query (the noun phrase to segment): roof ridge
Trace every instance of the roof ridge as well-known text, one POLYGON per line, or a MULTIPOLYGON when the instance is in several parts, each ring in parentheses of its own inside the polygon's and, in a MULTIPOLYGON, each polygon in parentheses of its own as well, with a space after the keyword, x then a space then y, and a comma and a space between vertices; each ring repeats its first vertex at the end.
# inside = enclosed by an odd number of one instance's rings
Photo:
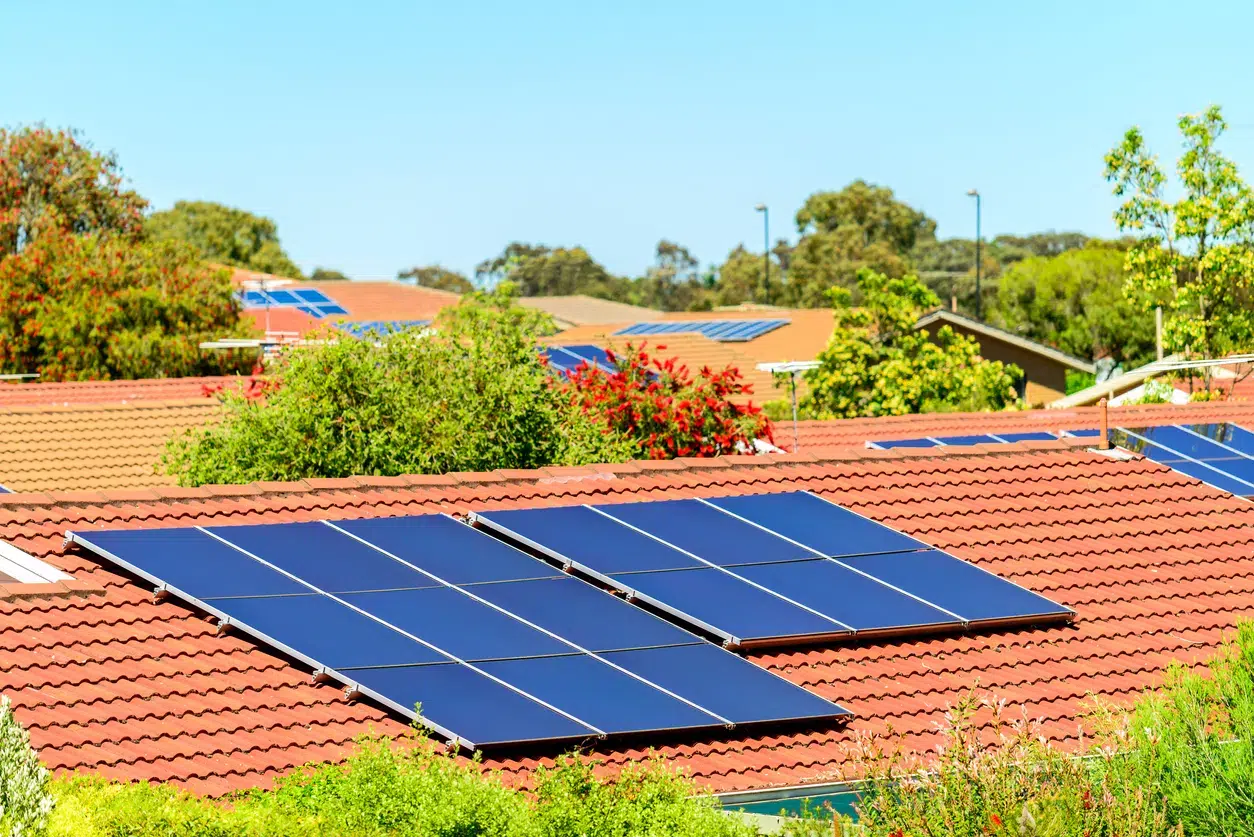
POLYGON ((801 464, 808 465, 889 460, 960 459, 1019 456, 1025 452, 1069 451, 1090 446, 1090 439, 1079 437, 1048 441, 1001 444, 882 450, 855 448, 820 453, 739 454, 710 458, 682 458, 670 460, 635 460, 624 463, 581 466, 555 466, 537 469, 500 469, 484 472, 452 472, 438 475, 358 476, 339 478, 315 478, 285 482, 256 482, 232 485, 176 486, 156 486, 146 488, 29 492, 0 495, 0 508, 13 507, 155 502, 246 496, 258 497, 297 494, 316 494, 375 488, 410 488, 467 486, 508 483, 558 484, 587 480, 613 480, 620 474, 695 472, 729 469, 754 470, 801 464))

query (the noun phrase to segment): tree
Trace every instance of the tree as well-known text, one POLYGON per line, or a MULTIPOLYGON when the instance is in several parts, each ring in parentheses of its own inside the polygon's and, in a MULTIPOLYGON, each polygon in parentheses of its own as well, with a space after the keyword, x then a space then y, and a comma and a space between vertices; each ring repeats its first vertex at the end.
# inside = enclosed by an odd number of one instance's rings
POLYGON ((474 292, 474 286, 465 276, 455 271, 449 270, 439 265, 432 265, 423 267, 414 267, 398 273, 397 278, 402 281, 410 281, 418 286, 462 294, 474 292))
POLYGON ((0 258, 19 251, 33 240, 39 229, 56 226, 78 234, 116 234, 130 238, 140 231, 147 202, 133 191, 124 189, 121 170, 114 155, 98 153, 71 131, 53 131, 41 125, 10 131, 0 128, 0 258), (51 224, 43 220, 50 214, 56 216, 56 222, 51 224))
POLYGON ((1144 306, 1124 295, 1124 250, 1116 243, 1092 242, 1082 249, 1071 249, 1052 257, 1035 256, 1014 264, 1001 278, 993 304, 988 311, 990 321, 995 325, 1084 359, 1108 356, 1128 368, 1150 362, 1156 357, 1154 317, 1144 306))
MULTIPOLYGON (((1126 294, 1146 311, 1161 304, 1166 314, 1163 337, 1166 350, 1197 358, 1217 358, 1254 348, 1254 194, 1239 175, 1236 166, 1215 148, 1227 126, 1217 105, 1200 114, 1182 116, 1177 122, 1186 147, 1176 166, 1183 193, 1179 201, 1169 201, 1163 193, 1167 178, 1136 127, 1127 130, 1122 142, 1106 155, 1106 177, 1114 186, 1114 195, 1124 200, 1114 216, 1121 230, 1133 233, 1138 239, 1126 255, 1126 294)), ((1200 374, 1205 390, 1212 389, 1212 368, 1204 368, 1200 374)))
POLYGON ((827 290, 835 285, 855 290, 858 271, 866 267, 894 277, 904 275, 908 254, 921 243, 934 240, 936 223, 921 212, 896 199, 891 189, 857 180, 838 192, 818 192, 811 195, 797 213, 795 219, 800 239, 789 255, 787 285, 780 300, 799 307, 822 307, 828 303, 827 290))
POLYGON ((207 201, 178 201, 172 209, 154 213, 146 220, 145 231, 150 238, 157 241, 171 240, 189 243, 208 261, 284 277, 301 278, 302 272, 281 248, 275 221, 243 210, 207 201))
POLYGON ((217 374, 249 367, 253 358, 230 353, 211 353, 199 349, 200 341, 230 336, 247 336, 226 270, 205 267, 189 247, 168 242, 138 243, 102 233, 75 235, 53 226, 42 230, 22 251, 0 260, 0 345, 0 371, 18 373, 38 371, 45 380, 96 380, 217 374))
POLYGON ((476 280, 481 287, 492 287, 505 279, 516 285, 524 296, 543 296, 583 294, 609 299, 625 300, 628 295, 628 281, 611 274, 581 247, 557 248, 513 242, 495 259, 481 263, 476 270, 476 280))
POLYGON ((765 281, 765 265, 763 257, 746 249, 743 245, 738 245, 718 268, 714 299, 716 305, 731 306, 746 303, 756 303, 771 304, 782 296, 782 272, 777 264, 771 264, 771 274, 774 280, 769 287, 765 281))
POLYGON ((655 253, 655 264, 649 268, 644 276, 630 283, 629 301, 635 304, 666 311, 700 310, 710 307, 709 292, 699 272, 699 262, 686 247, 664 239, 658 242, 655 253))
MULTIPOLYGON (((604 423, 608 431, 631 441, 635 457, 654 459, 668 459, 681 456, 715 456, 739 452, 752 452, 754 439, 773 441, 771 423, 758 407, 738 400, 752 391, 741 382, 740 370, 730 367, 718 372, 703 367, 694 377, 685 365, 649 356, 645 346, 628 345, 622 354, 609 354, 617 369, 611 373, 581 363, 561 384, 570 402, 586 415, 604 423)), ((658 345, 655 351, 662 352, 666 347, 658 345)))
POLYGON ((830 294, 835 313, 835 328, 828 345, 819 356, 819 367, 806 373, 809 388, 801 407, 819 419, 891 415, 957 409, 1000 409, 1016 401, 1014 384, 1023 374, 1014 366, 980 359, 975 340, 955 334, 949 326, 943 326, 931 340, 927 332, 914 327, 921 314, 937 305, 939 300, 916 276, 892 278, 864 268, 856 277, 862 305, 853 307, 851 290, 835 287, 830 294))
POLYGON ((224 422, 172 439, 163 462, 167 471, 188 485, 363 475, 386 475, 542 467, 547 465, 619 461, 629 456, 629 445, 600 422, 572 406, 543 363, 535 341, 552 326, 548 316, 513 304, 514 288, 507 284, 493 294, 471 294, 441 313, 436 334, 407 330, 372 340, 340 340, 288 350, 272 376, 278 387, 259 399, 228 391, 223 396, 227 409, 224 422))
POLYGON ((308 277, 308 281, 351 281, 349 277, 340 271, 320 267, 316 267, 308 277))

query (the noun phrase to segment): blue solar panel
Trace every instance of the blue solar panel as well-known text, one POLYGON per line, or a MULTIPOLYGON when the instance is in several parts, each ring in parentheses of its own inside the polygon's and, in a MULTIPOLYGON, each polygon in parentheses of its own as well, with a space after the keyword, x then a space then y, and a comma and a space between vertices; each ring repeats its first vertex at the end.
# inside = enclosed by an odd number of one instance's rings
POLYGON ((904 448, 927 448, 939 446, 937 442, 928 438, 918 438, 916 439, 910 439, 878 441, 871 443, 876 446, 883 449, 904 448))
POLYGON ((313 306, 324 316, 343 315, 348 315, 348 310, 338 304, 331 303, 313 306))
POLYGON ((400 712, 412 714, 416 705, 421 704, 422 718, 448 738, 458 737, 482 747, 497 745, 596 737, 600 733, 587 724, 562 714, 475 669, 455 664, 367 669, 346 672, 354 683, 400 712))
POLYGON ((267 292, 273 304, 284 306, 293 306, 302 304, 304 301, 291 291, 287 290, 271 290, 267 292))
POLYGON ((605 600, 614 596, 573 577, 567 576, 562 578, 474 585, 471 590, 478 596, 590 651, 596 652, 700 642, 698 637, 642 609, 633 607, 607 607, 605 600))
POLYGON ((816 557, 815 551, 791 542, 761 528, 735 518, 720 510, 698 500, 673 500, 593 506, 602 512, 714 564, 723 566, 780 561, 804 560, 816 557))
POLYGON ((422 722, 462 743, 477 746, 600 735, 720 727, 730 718, 656 682, 624 672, 601 652, 638 654, 686 647, 710 650, 721 656, 693 658, 691 665, 706 667, 698 678, 729 692, 763 695, 754 720, 836 719, 847 711, 812 695, 804 706, 789 683, 629 604, 580 582, 469 526, 443 515, 408 518, 198 529, 71 533, 70 539, 158 583, 247 633, 416 718, 414 704, 422 703, 422 722), (594 650, 552 630, 566 628, 598 649, 594 650), (374 589, 370 592, 331 592, 327 589, 374 589))
POLYGON ((561 572, 506 545, 483 535, 465 524, 443 515, 418 516, 338 521, 333 526, 385 550, 400 559, 432 574, 450 584, 458 585, 543 578, 561 578, 561 572))
POLYGON ((296 309, 317 319, 321 319, 325 316, 318 307, 310 305, 302 305, 297 307, 296 309))
POLYGON ((611 370, 615 368, 615 364, 610 359, 606 350, 600 347, 592 345, 571 345, 559 347, 569 353, 584 359, 592 363, 600 365, 611 370))
POLYGON ((762 588, 732 572, 714 568, 639 573, 610 577, 612 583, 651 604, 737 645, 750 645, 770 640, 829 637, 852 632, 850 626, 791 601, 779 594, 762 588))
POLYGON ((323 304, 333 304, 332 300, 324 293, 320 290, 314 289, 295 289, 292 292, 297 298, 306 303, 323 304))
POLYGON ((708 499, 709 504, 752 521, 783 536, 803 544, 828 557, 909 550, 926 549, 929 545, 807 492, 788 492, 774 494, 750 495, 708 499))
POLYGON ((502 533, 567 564, 576 564, 601 575, 676 569, 693 569, 705 566, 700 561, 586 506, 573 506, 541 509, 510 510, 476 515, 477 519, 487 522, 491 529, 502 533))
POLYGON ((447 586, 421 589, 346 594, 341 597, 350 604, 375 615, 406 632, 418 636, 462 660, 471 661, 577 653, 578 649, 535 628, 530 627, 458 590, 447 586))
POLYGON ((8 494, 13 493, 12 490, 0 484, 0 494, 8 494))
POLYGON ((1195 431, 1214 439, 1245 456, 1254 457, 1254 434, 1239 425, 1228 423, 1218 425, 1194 427, 1195 431))
POLYGON ((985 434, 979 435, 967 435, 936 437, 934 438, 943 445, 952 446, 967 446, 979 444, 998 444, 999 440, 991 435, 985 434))
POLYGON ((819 560, 755 565, 736 568, 737 574, 791 599, 835 618, 859 632, 900 631, 922 626, 939 627, 961 625, 963 620, 953 614, 918 600, 833 561, 819 560))
POLYGON ((595 657, 583 655, 485 662, 481 669, 514 685, 546 702, 558 705, 582 720, 608 733, 625 733, 707 727, 723 725, 726 721, 713 713, 692 706, 595 657))
POLYGON ((255 306, 264 306, 270 303, 269 296, 259 291, 249 290, 242 293, 242 302, 246 307, 255 306))
POLYGON ((773 713, 782 710, 795 719, 830 719, 832 704, 781 678, 748 678, 744 676, 753 664, 708 644, 615 652, 604 655, 607 660, 679 694, 738 724, 768 721, 773 713), (730 682, 739 684, 739 688, 729 688, 730 682))
POLYGON ((789 323, 788 319, 737 320, 718 319, 685 321, 661 321, 637 323, 618 330, 615 334, 621 336, 654 336, 666 334, 697 333, 718 341, 729 342, 749 341, 789 323))
MULTIPOLYGON (((389 334, 413 328, 420 328, 430 325, 430 320, 397 320, 393 321, 380 321, 336 322, 335 326, 355 337, 362 338, 369 336, 375 338, 383 337, 389 334)), ((336 311, 331 311, 324 305, 321 309, 331 314, 347 313, 342 310, 336 311)))
POLYGON ((842 562, 958 615, 968 622, 995 621, 1070 615, 1070 611, 1045 598, 1005 580, 974 565, 937 550, 843 558, 842 562))
POLYGON ((1016 433, 998 433, 997 436, 1006 442, 1011 443, 1026 441, 1051 441, 1058 438, 1055 434, 1047 432, 1020 432, 1016 433))

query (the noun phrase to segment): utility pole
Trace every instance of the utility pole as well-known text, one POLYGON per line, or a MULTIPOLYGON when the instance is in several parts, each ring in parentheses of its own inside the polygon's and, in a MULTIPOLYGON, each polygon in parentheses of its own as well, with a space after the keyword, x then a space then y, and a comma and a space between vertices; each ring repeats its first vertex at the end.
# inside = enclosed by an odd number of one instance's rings
POLYGON ((981 196, 977 189, 973 188, 966 193, 976 199, 976 233, 975 250, 976 284, 975 312, 977 320, 982 321, 982 302, 981 283, 982 269, 981 246, 981 196))
POLYGON ((763 303, 769 303, 770 246, 769 243, 769 210, 766 205, 760 203, 755 206, 755 210, 763 213, 764 221, 764 270, 763 303))

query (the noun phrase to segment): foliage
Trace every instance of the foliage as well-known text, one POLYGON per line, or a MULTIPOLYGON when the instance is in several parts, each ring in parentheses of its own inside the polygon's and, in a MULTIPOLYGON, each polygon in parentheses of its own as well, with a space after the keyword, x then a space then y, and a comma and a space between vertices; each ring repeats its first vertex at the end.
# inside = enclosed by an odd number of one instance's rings
POLYGON ((145 224, 145 232, 152 240, 185 242, 196 249, 205 260, 283 277, 301 278, 303 273, 281 248, 275 221, 243 210, 208 201, 178 201, 172 209, 151 214, 145 224))
POLYGON ((130 238, 139 232, 147 202, 134 192, 123 188, 123 178, 115 156, 96 152, 72 131, 53 131, 41 125, 10 131, 0 128, 0 259, 19 251, 32 242, 41 229, 57 226, 77 234, 115 234, 130 238))
POLYGON ((413 267, 397 274, 398 280, 411 282, 419 286, 461 294, 472 293, 475 287, 465 276, 455 271, 449 270, 439 265, 432 265, 423 267, 413 267))
POLYGON ((614 276, 592 258, 583 247, 551 248, 546 246, 515 243, 510 244, 497 258, 483 262, 476 268, 476 280, 482 287, 494 287, 506 279, 516 285, 523 296, 542 296, 584 294, 611 299, 620 299, 622 280, 614 276))
POLYGON ((713 306, 709 285, 704 277, 699 274, 699 262, 684 246, 664 239, 658 242, 655 252, 655 264, 648 268, 645 275, 630 282, 623 301, 656 309, 671 311, 684 311, 707 310, 713 306))
POLYGON ((50 774, 39 762, 37 755, 31 746, 28 734, 15 717, 8 698, 4 697, 0 699, 0 834, 4 837, 36 837, 43 834, 49 813, 53 807, 53 798, 49 789, 50 774))
POLYGON ((1164 687, 1144 696, 1136 706, 1125 733, 1128 768, 1135 783, 1154 788, 1164 797, 1170 820, 1182 824, 1185 833, 1202 837, 1254 834, 1254 623, 1245 622, 1227 639, 1221 652, 1207 664, 1205 671, 1195 671, 1176 661, 1170 666, 1164 687))
POLYGON ((1094 748, 1088 759, 1079 759, 1050 745, 1040 731, 1039 723, 1026 717, 1008 718, 1003 702, 970 691, 949 708, 940 730, 943 742, 930 757, 908 752, 891 729, 886 736, 858 734, 846 767, 849 776, 866 782, 858 807, 861 830, 868 837, 941 833, 955 837, 1069 837, 1082 834, 1091 837, 1164 837, 1168 823, 1160 800, 1150 785, 1137 784, 1121 751, 1112 747, 1094 748))
POLYGON ((321 267, 316 267, 307 278, 310 281, 349 281, 350 277, 340 271, 321 267))
POLYGON ((622 354, 609 353, 617 368, 612 374, 583 363, 559 384, 570 404, 590 418, 604 423, 611 433, 631 441, 633 452, 638 458, 667 459, 683 456, 706 457, 738 452, 753 452, 752 443, 757 438, 772 440, 772 426, 759 407, 732 399, 750 393, 750 388, 740 382, 740 372, 732 367, 716 372, 705 366, 694 377, 685 366, 677 365, 674 359, 663 360, 651 357, 644 346, 627 345, 622 354))
POLYGON ((831 296, 835 310, 835 328, 829 343, 818 358, 819 366, 805 374, 810 388, 802 401, 806 411, 821 418, 893 415, 941 410, 1001 409, 1016 402, 1014 384, 1023 374, 1014 366, 980 359, 976 341, 954 333, 950 326, 943 326, 934 337, 913 327, 922 313, 938 304, 937 298, 915 277, 891 278, 864 268, 857 277, 863 304, 854 308, 851 292, 843 288, 832 289, 831 296))
POLYGON ((766 261, 762 255, 753 253, 741 245, 730 252, 723 264, 718 267, 717 283, 714 289, 714 304, 722 306, 730 306, 747 303, 776 304, 784 294, 782 272, 778 263, 771 263, 771 284, 765 282, 766 261))
POLYGON ((1065 372, 1065 394, 1070 395, 1096 385, 1096 374, 1073 369, 1067 369, 1065 372))
POLYGON ((228 411, 223 423, 192 431, 171 441, 163 458, 164 468, 188 485, 347 476, 470 471, 623 460, 629 449, 624 441, 570 405, 566 397, 550 385, 550 377, 536 349, 536 339, 552 327, 546 315, 513 305, 512 288, 508 285, 492 295, 474 293, 441 314, 436 335, 417 329, 387 335, 377 341, 340 339, 287 351, 272 376, 277 388, 259 401, 231 391, 222 395, 228 411))
POLYGON ((0 262, 0 371, 19 373, 39 371, 45 380, 84 380, 217 374, 247 367, 252 360, 233 353, 208 353, 198 348, 201 340, 246 335, 226 272, 202 266, 189 248, 169 243, 140 243, 97 233, 76 235, 54 228, 40 233, 30 245, 0 262))
POLYGON ((721 813, 711 799, 696 796, 693 784, 654 758, 635 765, 613 780, 598 779, 592 762, 571 755, 557 759, 555 767, 536 771, 533 796, 505 787, 497 776, 483 773, 477 765, 439 752, 420 736, 414 743, 364 738, 344 764, 310 767, 278 782, 274 790, 242 793, 222 804, 200 799, 167 786, 126 785, 81 778, 55 782, 58 803, 50 826, 53 837, 235 837, 402 837, 466 837, 479 834, 506 837, 580 837, 584 835, 710 837, 750 837, 755 830, 721 813))
POLYGON ((1142 393, 1138 398, 1129 400, 1123 403, 1141 405, 1170 403, 1174 392, 1174 386, 1169 382, 1151 378, 1146 380, 1142 386, 1142 393))
MULTIPOLYGON (((1227 126, 1217 105, 1200 114, 1182 116, 1178 123, 1185 149, 1176 166, 1184 196, 1172 203, 1163 193, 1168 178, 1148 149, 1139 128, 1131 128, 1118 146, 1106 155, 1106 178, 1114 184, 1114 193, 1124 201, 1114 215, 1120 228, 1140 237, 1126 257, 1127 295, 1148 311, 1161 303, 1165 310, 1164 341, 1166 352, 1211 359, 1254 348, 1254 193, 1240 177, 1235 165, 1215 148, 1227 126)), ((1201 371, 1204 388, 1212 388, 1212 369, 1201 371)))
POLYGON ((1142 304, 1124 295, 1124 250, 1096 243, 1081 249, 1072 249, 1053 257, 1032 257, 1016 263, 1001 277, 994 303, 986 309, 990 323, 1086 360, 1107 355, 1124 366, 1135 367, 1152 361, 1156 355, 1154 315, 1142 304))

